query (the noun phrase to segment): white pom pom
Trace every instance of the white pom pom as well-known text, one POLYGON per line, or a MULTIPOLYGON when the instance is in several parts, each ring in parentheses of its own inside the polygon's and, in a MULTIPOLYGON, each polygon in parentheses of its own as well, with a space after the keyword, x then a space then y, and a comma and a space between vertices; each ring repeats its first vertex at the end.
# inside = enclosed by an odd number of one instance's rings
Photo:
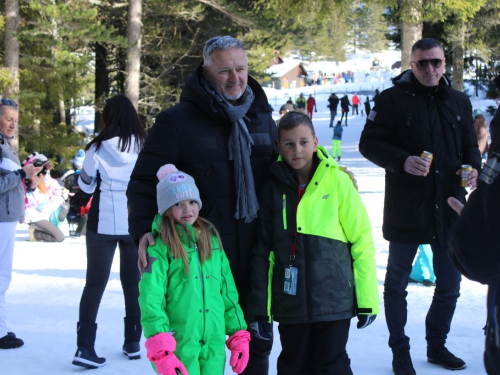
POLYGON ((166 176, 174 172, 178 171, 178 169, 172 164, 165 164, 158 170, 157 175, 158 180, 160 181, 166 176))

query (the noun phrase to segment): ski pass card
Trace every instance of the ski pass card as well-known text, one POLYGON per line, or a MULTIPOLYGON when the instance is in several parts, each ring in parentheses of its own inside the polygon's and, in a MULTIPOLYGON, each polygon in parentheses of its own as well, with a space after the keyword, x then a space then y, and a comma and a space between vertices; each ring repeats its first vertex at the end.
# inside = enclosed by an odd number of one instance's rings
POLYGON ((297 287, 297 283, 298 269, 295 267, 287 267, 289 268, 285 268, 285 276, 284 289, 284 293, 291 295, 296 295, 297 287))

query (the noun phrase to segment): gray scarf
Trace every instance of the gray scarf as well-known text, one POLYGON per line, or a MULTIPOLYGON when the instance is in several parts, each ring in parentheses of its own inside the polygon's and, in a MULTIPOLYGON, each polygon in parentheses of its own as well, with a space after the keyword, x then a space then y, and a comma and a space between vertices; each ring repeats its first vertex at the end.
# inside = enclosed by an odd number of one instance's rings
POLYGON ((232 124, 230 136, 228 142, 229 160, 234 160, 235 183, 237 191, 237 202, 235 216, 236 219, 244 218, 247 224, 257 217, 257 212, 259 208, 253 177, 250 159, 251 151, 251 147, 254 143, 249 133, 244 120, 246 114, 254 101, 254 93, 248 85, 245 91, 239 101, 239 105, 234 106, 230 103, 211 86, 208 81, 202 78, 202 86, 207 93, 213 98, 214 105, 232 124))

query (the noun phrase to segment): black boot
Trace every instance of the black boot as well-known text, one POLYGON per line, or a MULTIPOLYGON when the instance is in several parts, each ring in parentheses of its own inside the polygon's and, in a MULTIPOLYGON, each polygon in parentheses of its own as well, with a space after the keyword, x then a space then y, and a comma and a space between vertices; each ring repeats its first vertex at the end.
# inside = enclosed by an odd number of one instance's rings
POLYGON ((106 359, 97 356, 94 347, 96 335, 97 325, 96 323, 82 322, 77 322, 77 342, 78 348, 75 354, 72 364, 90 369, 95 369, 104 366, 106 363, 106 359))
POLYGON ((445 368, 451 370, 460 370, 466 368, 466 364, 462 359, 458 358, 450 352, 448 350, 443 344, 437 344, 433 345, 428 345, 427 350, 427 357, 429 363, 442 365, 445 368))
POLYGON ((124 344, 122 350, 124 354, 128 356, 130 360, 139 359, 141 358, 140 353, 140 341, 142 333, 142 328, 140 323, 140 319, 125 318, 124 319, 124 329, 125 337, 124 344))
POLYGON ((21 339, 16 337, 16 335, 12 332, 8 332, 6 336, 0 338, 0 349, 12 349, 21 347, 25 343, 21 339))
POLYGON ((394 375, 416 375, 416 371, 414 369, 409 351, 409 348, 406 347, 393 352, 393 360, 392 364, 394 375))

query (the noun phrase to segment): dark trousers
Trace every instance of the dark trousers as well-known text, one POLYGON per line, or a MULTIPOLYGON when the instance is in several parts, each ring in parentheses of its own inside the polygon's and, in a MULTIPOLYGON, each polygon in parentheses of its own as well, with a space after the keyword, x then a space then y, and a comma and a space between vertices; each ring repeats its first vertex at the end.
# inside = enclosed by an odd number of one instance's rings
POLYGON ((140 278, 140 273, 138 267, 138 252, 137 248, 134 244, 130 235, 108 235, 95 233, 89 230, 86 234, 87 260, 87 265, 86 282, 81 299, 80 304, 79 321, 84 322, 95 323, 100 303, 109 278, 115 250, 118 244, 120 252, 120 279, 123 290, 125 302, 125 312, 127 318, 136 319, 140 319, 140 310, 138 300, 139 294, 138 285, 140 278))
MULTIPOLYGON (((255 337, 250 330, 251 336, 251 340, 249 344, 250 354, 249 361, 242 375, 267 375, 269 368, 269 356, 271 352, 273 343, 273 339, 269 340, 263 340, 255 337)), ((236 283, 239 295, 239 303, 245 316, 247 324, 253 323, 250 319, 246 316, 247 309, 247 305, 249 285, 248 283, 236 283)))
MULTIPOLYGON (((409 337, 405 335, 404 329, 407 321, 407 300, 406 302, 408 280, 412 269, 412 264, 419 244, 406 244, 390 242, 389 249, 389 257, 384 288, 384 303, 386 320, 389 331, 389 345, 394 352, 404 347, 409 347, 409 337)), ((445 343, 450 327, 459 295, 461 276, 449 258, 446 247, 431 243, 433 254, 433 264, 436 277, 436 285, 432 302, 427 314, 425 323, 426 329, 426 339, 429 345, 445 343)))
POLYGON ((356 116, 357 115, 359 114, 358 109, 358 104, 353 104, 353 116, 355 112, 356 116))
POLYGON ((278 328, 279 330, 282 350, 278 358, 277 369, 277 375, 353 375, 350 365, 350 360, 346 351, 346 346, 348 338, 350 323, 350 319, 337 321, 329 322, 321 322, 309 324, 279 324, 278 328))
POLYGON ((343 118, 344 120, 344 114, 345 116, 345 125, 347 125, 347 122, 348 112, 346 112, 342 110, 342 113, 340 122, 342 122, 343 118))
POLYGON ((330 123, 329 127, 333 127, 334 125, 334 121, 337 114, 337 113, 336 109, 335 111, 330 110, 331 120, 330 118, 330 123))

